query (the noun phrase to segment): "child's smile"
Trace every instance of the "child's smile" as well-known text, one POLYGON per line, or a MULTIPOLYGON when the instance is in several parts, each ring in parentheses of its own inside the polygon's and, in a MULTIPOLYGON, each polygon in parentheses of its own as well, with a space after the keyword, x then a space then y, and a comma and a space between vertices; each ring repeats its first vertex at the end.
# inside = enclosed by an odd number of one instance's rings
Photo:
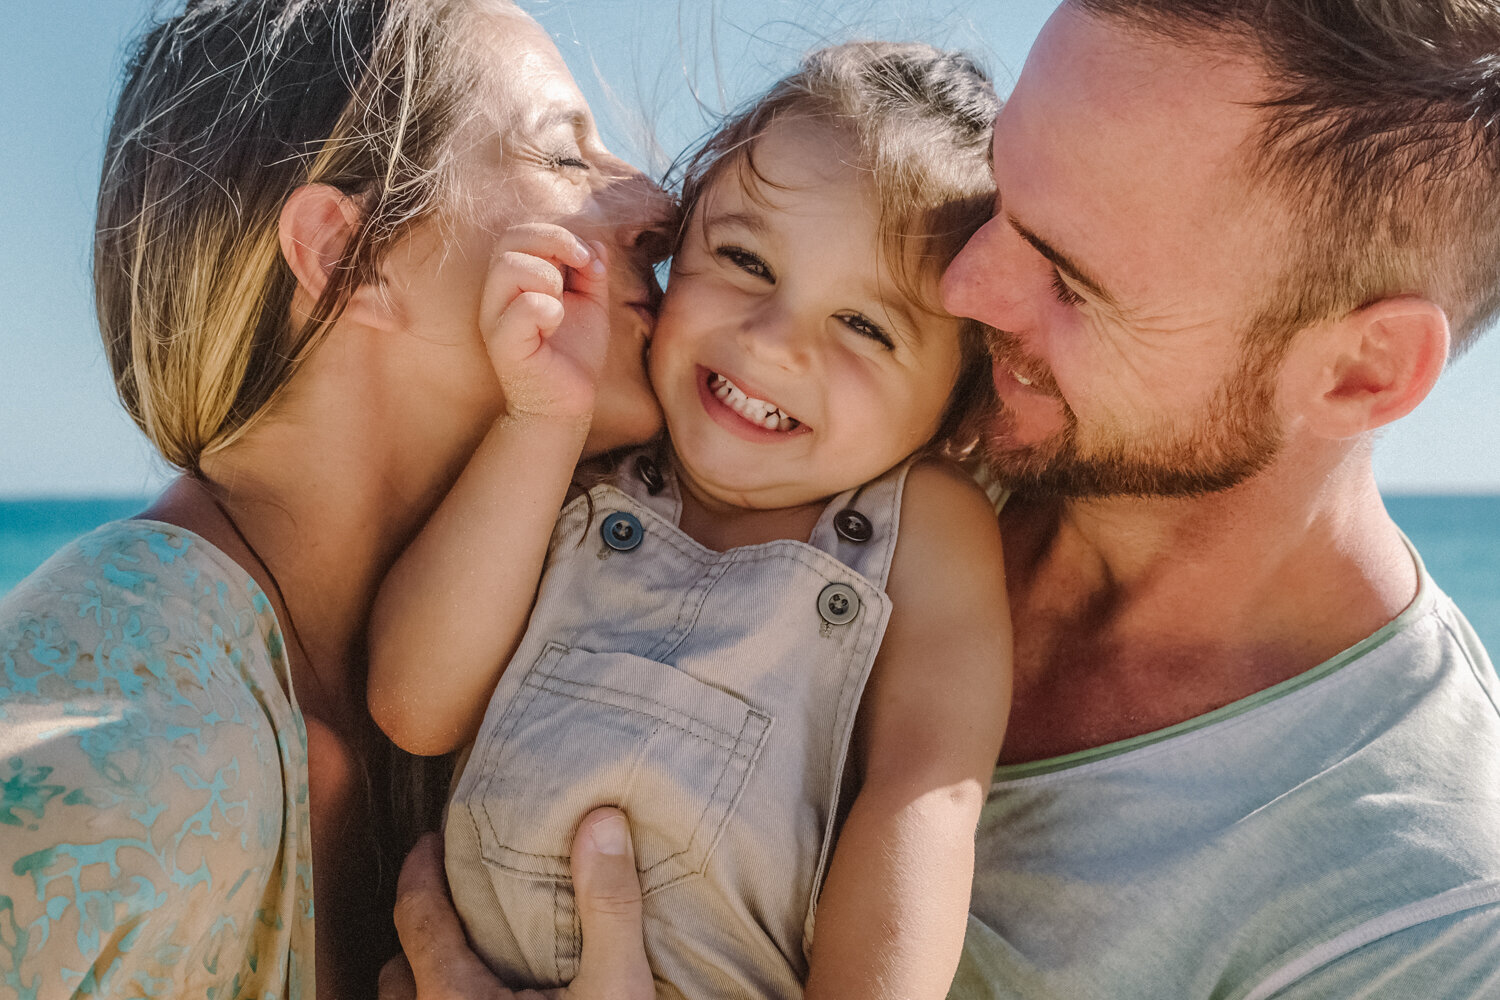
POLYGON ((721 373, 704 370, 703 389, 709 398, 703 400, 705 408, 713 418, 732 432, 758 441, 757 434, 778 435, 810 430, 803 422, 790 415, 773 402, 750 395, 744 388, 721 373))
POLYGON ((910 301, 884 254, 876 193, 847 140, 832 123, 792 118, 768 129, 741 162, 728 165, 695 206, 676 259, 650 351, 651 376, 689 492, 718 503, 753 509, 788 508, 820 500, 879 476, 930 440, 941 420, 960 365, 959 321, 910 301))

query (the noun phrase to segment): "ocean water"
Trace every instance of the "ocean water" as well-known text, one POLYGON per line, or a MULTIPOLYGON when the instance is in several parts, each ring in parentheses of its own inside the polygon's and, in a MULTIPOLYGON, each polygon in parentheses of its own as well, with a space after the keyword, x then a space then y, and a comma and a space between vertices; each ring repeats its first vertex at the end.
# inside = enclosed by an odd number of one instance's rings
MULTIPOLYGON (((1431 575, 1461 608, 1494 656, 1500 655, 1500 495, 1462 496, 1399 495, 1386 498, 1389 511, 1419 550, 1431 575)), ((131 516, 147 506, 146 498, 0 500, 0 595, 9 590, 64 543, 106 521, 131 516)))

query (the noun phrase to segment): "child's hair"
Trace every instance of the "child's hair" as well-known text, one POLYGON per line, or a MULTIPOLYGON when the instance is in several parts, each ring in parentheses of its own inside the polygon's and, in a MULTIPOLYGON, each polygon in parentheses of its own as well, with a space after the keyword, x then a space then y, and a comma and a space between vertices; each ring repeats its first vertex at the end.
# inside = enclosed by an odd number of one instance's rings
MULTIPOLYGON (((851 141, 856 167, 868 172, 878 199, 882 250, 903 296, 928 312, 943 312, 935 299, 937 279, 970 237, 993 215, 995 190, 990 162, 991 127, 1001 104, 986 73, 968 56, 918 43, 852 42, 816 50, 805 57, 798 71, 778 82, 759 100, 730 116, 681 166, 681 210, 675 250, 679 248, 704 192, 730 169, 746 170, 763 180, 754 163, 754 144, 777 122, 792 118, 824 122, 851 141)), ((981 324, 966 318, 961 325, 961 370, 931 448, 960 458, 977 439, 975 421, 994 400, 987 332, 981 324)))
POLYGON ((450 193, 455 135, 484 106, 486 85, 496 70, 470 43, 485 15, 515 11, 509 0, 190 0, 182 12, 151 29, 132 54, 106 146, 99 197, 93 262, 97 315, 118 393, 128 412, 168 462, 195 473, 204 457, 236 440, 281 391, 358 285, 374 280, 381 257, 410 227, 440 211, 450 193), (308 323, 294 325, 289 318, 295 280, 279 249, 278 219, 285 201, 299 185, 330 184, 361 202, 363 215, 308 323))

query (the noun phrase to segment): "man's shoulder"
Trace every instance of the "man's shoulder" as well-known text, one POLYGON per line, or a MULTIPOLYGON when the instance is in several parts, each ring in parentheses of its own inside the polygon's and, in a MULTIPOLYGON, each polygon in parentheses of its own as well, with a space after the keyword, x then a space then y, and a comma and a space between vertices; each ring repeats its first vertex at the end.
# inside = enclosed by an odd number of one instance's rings
MULTIPOLYGON (((971 929, 972 963, 1015 963, 1007 975, 1051 984, 1039 996, 1235 995, 1270 976, 1332 969, 1344 955, 1378 941, 1399 952, 1435 934, 1443 943, 1495 909, 1500 877, 1500 716, 1490 660, 1450 602, 1432 587, 1394 622, 1320 666, 1266 692, 1171 729, 1015 774, 1000 771, 981 822, 973 910, 982 931, 971 929)), ((1500 948, 1490 949, 1488 973, 1500 977, 1500 948)))

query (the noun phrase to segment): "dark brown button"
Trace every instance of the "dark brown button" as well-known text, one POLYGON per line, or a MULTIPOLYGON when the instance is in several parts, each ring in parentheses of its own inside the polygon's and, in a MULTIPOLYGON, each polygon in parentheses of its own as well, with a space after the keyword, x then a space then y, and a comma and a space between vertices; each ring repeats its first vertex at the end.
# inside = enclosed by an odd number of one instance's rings
POLYGON ((635 465, 636 474, 646 487, 650 495, 658 495, 665 485, 665 479, 657 463, 649 457, 643 455, 638 458, 635 465))
POLYGON ((846 508, 836 513, 834 517, 834 527, 837 534, 846 540, 857 543, 863 543, 869 541, 873 536, 873 527, 869 519, 859 511, 852 508, 846 508))

